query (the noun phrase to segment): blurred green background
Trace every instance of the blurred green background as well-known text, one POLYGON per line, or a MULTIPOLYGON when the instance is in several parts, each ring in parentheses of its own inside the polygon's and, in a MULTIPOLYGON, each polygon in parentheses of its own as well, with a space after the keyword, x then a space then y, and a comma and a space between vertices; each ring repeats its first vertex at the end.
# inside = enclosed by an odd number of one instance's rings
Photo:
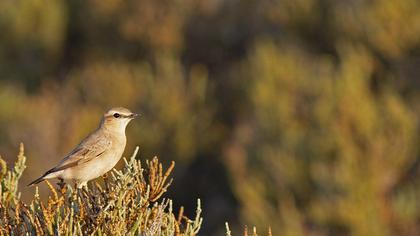
MULTIPOLYGON (((1 0, 0 8, 0 154, 10 162, 14 160, 20 142, 25 142, 29 165, 21 183, 28 183, 56 163, 90 131, 96 127, 103 112, 113 106, 125 106, 144 115, 128 126, 126 157, 139 145, 142 160, 157 155, 165 162, 176 160, 174 183, 168 195, 189 211, 195 209, 195 198, 202 198, 204 214, 203 235, 220 235, 224 230, 224 222, 228 220, 234 231, 240 232, 243 225, 256 225, 262 235, 270 225, 274 235, 420 235, 420 158, 419 154, 420 82, 420 0, 351 0, 345 1, 323 0, 195 0, 1 0)), ((24 197, 33 194, 34 188, 20 187, 24 197)))

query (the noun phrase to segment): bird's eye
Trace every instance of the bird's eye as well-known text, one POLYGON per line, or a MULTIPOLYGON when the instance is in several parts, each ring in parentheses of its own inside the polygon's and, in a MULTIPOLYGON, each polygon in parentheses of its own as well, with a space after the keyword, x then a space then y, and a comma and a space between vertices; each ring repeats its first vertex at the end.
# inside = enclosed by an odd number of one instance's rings
POLYGON ((119 113, 115 113, 112 115, 116 118, 119 118, 121 115, 119 113))

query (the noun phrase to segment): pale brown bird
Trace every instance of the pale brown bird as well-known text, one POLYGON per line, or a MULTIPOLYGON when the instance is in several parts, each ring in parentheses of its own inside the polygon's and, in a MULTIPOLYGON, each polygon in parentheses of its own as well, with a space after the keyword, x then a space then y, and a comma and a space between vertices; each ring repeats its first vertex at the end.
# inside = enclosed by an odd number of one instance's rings
POLYGON ((39 178, 30 183, 29 186, 39 183, 46 179, 57 178, 61 180, 71 180, 77 182, 77 189, 87 185, 87 182, 100 176, 111 170, 115 166, 122 156, 126 143, 125 129, 129 122, 138 115, 125 108, 119 107, 111 109, 104 114, 98 128, 84 139, 55 167, 49 170, 39 178))

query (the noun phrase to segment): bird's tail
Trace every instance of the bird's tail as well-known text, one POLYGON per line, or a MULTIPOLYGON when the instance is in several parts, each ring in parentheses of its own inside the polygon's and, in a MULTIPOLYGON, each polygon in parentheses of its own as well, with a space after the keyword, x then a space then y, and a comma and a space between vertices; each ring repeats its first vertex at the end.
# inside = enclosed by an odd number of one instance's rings
POLYGON ((28 184, 27 186, 32 186, 41 182, 45 180, 44 177, 46 176, 44 175, 42 176, 28 184))

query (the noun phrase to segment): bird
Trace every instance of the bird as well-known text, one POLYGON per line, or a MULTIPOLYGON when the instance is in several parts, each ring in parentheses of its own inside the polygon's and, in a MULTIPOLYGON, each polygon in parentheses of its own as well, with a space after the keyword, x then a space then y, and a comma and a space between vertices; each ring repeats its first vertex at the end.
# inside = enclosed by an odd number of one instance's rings
POLYGON ((75 182, 77 188, 87 187, 87 182, 100 176, 108 172, 115 166, 122 156, 126 143, 126 138, 125 131, 128 124, 131 120, 139 116, 139 114, 133 113, 129 109, 121 107, 115 107, 107 111, 103 116, 97 129, 91 133, 85 138, 68 154, 54 167, 47 171, 40 177, 31 182, 28 186, 32 186, 48 179, 58 178, 61 182, 69 180, 75 182))

